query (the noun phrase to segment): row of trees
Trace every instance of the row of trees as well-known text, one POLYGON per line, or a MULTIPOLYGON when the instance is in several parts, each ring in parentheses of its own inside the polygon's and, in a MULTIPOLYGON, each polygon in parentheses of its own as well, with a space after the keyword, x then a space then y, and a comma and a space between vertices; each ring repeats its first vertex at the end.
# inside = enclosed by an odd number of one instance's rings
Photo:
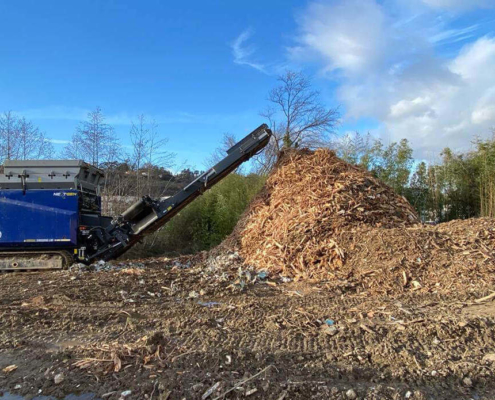
POLYGON ((440 153, 439 162, 429 164, 424 161, 415 161, 412 156, 413 151, 406 139, 384 146, 381 140, 371 137, 371 135, 349 134, 331 144, 339 156, 347 161, 365 168, 392 187, 400 194, 406 197, 416 209, 424 221, 434 221, 439 222, 481 216, 495 217, 495 131, 493 138, 484 140, 475 139, 473 149, 469 152, 457 154, 447 147, 440 153))
POLYGON ((8 159, 41 159, 51 157, 54 153, 53 145, 40 130, 24 117, 19 117, 10 111, 0 114, 0 163, 8 159))
MULTIPOLYGON (((158 197, 166 195, 188 180, 193 179, 199 172, 186 169, 175 175, 169 171, 174 159, 174 154, 166 150, 167 139, 161 136, 156 122, 149 120, 143 115, 138 115, 136 121, 131 121, 129 136, 131 144, 128 148, 121 146, 112 126, 107 123, 100 107, 88 113, 87 120, 79 123, 69 143, 59 152, 55 152, 53 144, 40 129, 24 117, 20 117, 10 110, 0 115, 0 165, 6 160, 42 159, 57 158, 82 159, 104 170, 107 177, 103 192, 104 198, 112 201, 112 211, 119 212, 136 198, 146 194, 151 194, 158 197)), ((105 207, 105 211, 109 211, 109 207, 105 207)))

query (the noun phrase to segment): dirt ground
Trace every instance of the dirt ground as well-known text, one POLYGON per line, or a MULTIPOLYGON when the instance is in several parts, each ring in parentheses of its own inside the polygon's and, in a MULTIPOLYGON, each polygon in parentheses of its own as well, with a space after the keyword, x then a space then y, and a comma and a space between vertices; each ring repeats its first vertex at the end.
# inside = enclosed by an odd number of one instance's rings
POLYGON ((69 393, 93 393, 103 399, 234 399, 238 398, 263 399, 495 399, 495 305, 492 298, 476 301, 490 294, 495 288, 455 290, 410 291, 393 296, 371 296, 348 281, 309 283, 286 282, 278 276, 265 276, 239 269, 235 262, 225 270, 203 258, 195 261, 158 259, 105 267, 95 271, 78 268, 68 271, 0 274, 0 386, 3 390, 32 397, 39 394, 61 397, 69 393))

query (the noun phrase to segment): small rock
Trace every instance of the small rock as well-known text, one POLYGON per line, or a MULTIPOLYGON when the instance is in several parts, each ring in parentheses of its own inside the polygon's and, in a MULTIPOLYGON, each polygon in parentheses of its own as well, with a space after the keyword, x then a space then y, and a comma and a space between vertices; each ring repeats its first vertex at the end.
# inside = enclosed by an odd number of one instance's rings
POLYGON ((198 383, 194 385, 193 384, 192 389, 195 393, 196 392, 200 391, 204 386, 202 383, 198 383))
POLYGON ((463 380, 463 382, 464 386, 468 387, 472 387, 473 383, 471 379, 469 377, 465 377, 463 380))
POLYGON ((351 400, 353 400, 357 398, 357 394, 356 393, 353 389, 349 389, 346 393, 346 397, 351 400))
POLYGON ((411 391, 407 391, 405 395, 406 400, 407 399, 410 399, 412 397, 413 393, 411 391))
POLYGON ((55 385, 57 385, 63 382, 65 378, 64 374, 62 373, 60 373, 54 376, 54 381, 55 385))
POLYGON ((330 325, 330 326, 325 324, 321 326, 321 330, 322 332, 331 336, 333 336, 338 333, 338 328, 334 325, 330 325))
POLYGON ((435 371, 431 371, 431 376, 435 377, 436 375, 437 377, 438 372, 434 370, 435 371))

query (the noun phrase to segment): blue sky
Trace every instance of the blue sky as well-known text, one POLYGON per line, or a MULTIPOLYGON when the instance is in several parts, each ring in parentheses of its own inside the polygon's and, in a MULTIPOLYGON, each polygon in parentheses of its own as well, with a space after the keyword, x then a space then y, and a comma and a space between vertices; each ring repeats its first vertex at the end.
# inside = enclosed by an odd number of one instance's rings
POLYGON ((408 137, 414 145, 416 157, 429 158, 445 145, 464 150, 474 134, 486 135, 495 124, 495 0, 441 0, 251 1, 247 2, 213 1, 166 2, 162 1, 0 1, 0 110, 12 110, 31 119, 56 142, 67 141, 84 115, 96 106, 101 107, 124 145, 129 144, 127 136, 131 119, 142 112, 157 121, 180 165, 186 162, 199 168, 219 143, 225 131, 240 137, 263 122, 257 113, 265 107, 267 91, 276 84, 276 75, 286 68, 302 70, 311 76, 329 107, 341 106, 342 118, 339 134, 354 130, 369 131, 387 141, 408 137))

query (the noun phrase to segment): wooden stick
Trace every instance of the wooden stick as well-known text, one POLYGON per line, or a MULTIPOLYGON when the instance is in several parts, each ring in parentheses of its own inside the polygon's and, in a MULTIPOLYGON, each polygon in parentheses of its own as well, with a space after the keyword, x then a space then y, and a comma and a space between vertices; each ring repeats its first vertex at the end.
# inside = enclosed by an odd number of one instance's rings
POLYGON ((491 294, 481 298, 475 300, 475 303, 481 303, 490 300, 495 297, 495 292, 492 292, 491 294))
POLYGON ((212 400, 218 400, 225 396, 227 394, 246 383, 251 380, 262 374, 262 373, 266 371, 274 365, 269 365, 261 371, 260 372, 245 380, 236 385, 222 394, 214 399, 212 400))

